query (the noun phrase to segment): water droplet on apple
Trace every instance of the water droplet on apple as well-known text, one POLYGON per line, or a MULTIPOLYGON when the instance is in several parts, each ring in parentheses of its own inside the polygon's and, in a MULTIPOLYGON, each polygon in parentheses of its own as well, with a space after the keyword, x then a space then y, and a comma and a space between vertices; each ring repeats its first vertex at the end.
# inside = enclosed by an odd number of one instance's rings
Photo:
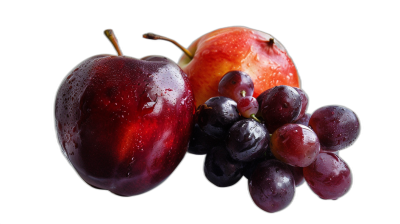
POLYGON ((206 50, 202 52, 202 56, 208 55, 210 52, 209 50, 206 50))

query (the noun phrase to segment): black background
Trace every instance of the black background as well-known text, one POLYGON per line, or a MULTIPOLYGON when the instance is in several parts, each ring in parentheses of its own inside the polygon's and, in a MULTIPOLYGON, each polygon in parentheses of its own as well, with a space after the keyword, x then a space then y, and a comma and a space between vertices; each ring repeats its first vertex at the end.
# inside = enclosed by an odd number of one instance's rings
POLYGON ((379 23, 369 16, 373 10, 368 6, 344 7, 318 4, 315 9, 303 11, 296 7, 290 10, 286 6, 264 6, 217 8, 206 5, 188 7, 179 11, 172 5, 155 5, 135 7, 130 11, 127 6, 109 6, 108 10, 83 9, 77 6, 70 9, 65 13, 57 9, 24 15, 25 22, 10 26, 17 44, 13 47, 13 72, 8 77, 15 78, 13 91, 18 100, 9 100, 13 110, 4 110, 12 116, 18 116, 18 120, 6 119, 16 147, 11 148, 12 156, 3 156, 4 163, 11 163, 5 173, 11 177, 1 186, 10 202, 3 214, 15 220, 23 219, 61 222, 65 220, 89 222, 111 220, 113 224, 125 221, 167 222, 218 221, 229 222, 243 220, 250 222, 289 221, 319 221, 341 220, 348 215, 357 216, 376 213, 382 208, 375 192, 375 171, 372 167, 374 129, 370 118, 369 98, 366 94, 376 83, 368 83, 367 77, 375 75, 375 58, 370 56, 371 45, 378 41, 373 34, 379 32, 379 23), (53 101, 58 86, 65 75, 77 64, 89 56, 102 53, 114 53, 113 49, 101 32, 106 28, 114 29, 124 54, 138 58, 151 54, 160 54, 177 61, 182 53, 170 43, 142 40, 141 35, 146 32, 154 32, 173 38, 186 47, 198 37, 214 29, 233 25, 241 25, 268 32, 282 42, 295 62, 302 81, 302 87, 310 98, 309 113, 323 105, 334 104, 344 105, 354 110, 360 118, 362 127, 361 135, 355 145, 339 153, 352 169, 354 181, 351 191, 338 201, 321 201, 304 185, 297 189, 295 198, 291 206, 279 213, 271 215, 263 212, 254 206, 247 191, 246 180, 242 179, 237 185, 226 189, 217 189, 205 180, 202 171, 202 157, 188 155, 172 176, 162 185, 149 193, 133 198, 120 198, 109 193, 92 189, 83 183, 64 159, 57 144, 53 124, 53 101), (22 211, 22 215, 11 215, 11 211, 22 211), (316 215, 326 217, 325 220, 315 220, 316 215))

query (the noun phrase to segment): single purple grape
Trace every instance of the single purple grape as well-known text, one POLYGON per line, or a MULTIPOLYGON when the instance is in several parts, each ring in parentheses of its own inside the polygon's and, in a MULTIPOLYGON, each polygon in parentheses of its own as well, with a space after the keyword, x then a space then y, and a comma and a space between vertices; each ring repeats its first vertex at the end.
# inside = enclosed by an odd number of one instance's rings
POLYGON ((227 187, 233 185, 239 181, 243 175, 243 170, 244 164, 231 158, 227 150, 222 146, 218 146, 213 148, 206 156, 204 165, 204 169, 205 175, 208 180, 215 185, 219 187, 227 187))
POLYGON ((237 103, 231 99, 226 97, 220 96, 218 97, 213 97, 206 101, 204 104, 200 105, 197 111, 197 121, 201 129, 207 134, 213 137, 218 138, 225 138, 230 128, 235 122, 239 120, 240 116, 237 110, 237 103))
POLYGON ((232 127, 230 128, 228 136, 226 140, 226 147, 232 158, 239 161, 248 162, 261 157, 266 153, 268 146, 270 136, 265 126, 261 124, 253 119, 244 119, 246 120, 241 120, 232 125, 232 127))
POLYGON ((345 107, 341 106, 327 106, 320 108, 313 113, 310 119, 309 124, 314 131, 317 135, 320 141, 321 145, 321 149, 328 151, 335 151, 343 149, 353 144, 357 138, 360 132, 360 124, 358 119, 355 113, 351 110, 345 107))
POLYGON ((243 97, 242 92, 243 90, 245 96, 252 96, 254 91, 254 84, 250 76, 246 73, 241 71, 238 71, 234 70, 236 71, 231 71, 225 74, 221 79, 218 86, 218 91, 221 96, 224 96, 232 99, 237 102, 243 97))
POLYGON ((299 93, 293 88, 289 86, 281 85, 273 88, 263 100, 261 107, 261 113, 266 125, 269 132, 272 133, 278 128, 285 124, 294 122, 299 115, 301 110, 301 97, 299 93))
POLYGON ((276 212, 281 210, 285 208, 290 204, 294 197, 295 189, 295 185, 293 175, 288 166, 280 161, 273 159, 261 162, 255 169, 253 173, 248 181, 249 190, 252 198, 256 205, 263 210, 269 212, 276 212))
POLYGON ((352 181, 352 177, 350 169, 346 163, 339 157, 333 153, 320 153, 317 158, 310 166, 303 168, 303 174, 306 181, 314 193, 316 193, 320 198, 325 199, 331 199, 335 200, 347 193, 351 186, 352 181))

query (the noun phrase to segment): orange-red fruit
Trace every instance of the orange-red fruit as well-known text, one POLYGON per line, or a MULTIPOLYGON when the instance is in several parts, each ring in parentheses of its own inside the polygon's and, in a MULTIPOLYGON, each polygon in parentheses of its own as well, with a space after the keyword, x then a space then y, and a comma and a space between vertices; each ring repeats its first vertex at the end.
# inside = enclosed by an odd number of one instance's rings
POLYGON ((270 35, 260 31, 244 27, 229 27, 216 30, 206 34, 196 40, 187 49, 195 55, 192 60, 184 54, 181 58, 178 63, 188 76, 195 95, 196 105, 200 105, 210 98, 218 95, 218 83, 223 75, 232 70, 239 70, 248 73, 254 82, 254 97, 256 97, 264 91, 278 85, 288 85, 294 87, 299 87, 300 81, 295 65, 282 44, 270 35))

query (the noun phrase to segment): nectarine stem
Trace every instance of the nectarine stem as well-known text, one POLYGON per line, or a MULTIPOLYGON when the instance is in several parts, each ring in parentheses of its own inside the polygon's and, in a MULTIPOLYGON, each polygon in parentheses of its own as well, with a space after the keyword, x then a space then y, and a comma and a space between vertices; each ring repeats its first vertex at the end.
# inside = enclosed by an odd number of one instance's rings
POLYGON ((159 39, 171 42, 172 43, 178 47, 191 59, 194 57, 192 53, 181 45, 175 41, 169 38, 161 36, 156 34, 150 33, 145 33, 147 34, 143 34, 143 38, 157 40, 159 39))
POLYGON ((116 37, 113 31, 114 30, 108 29, 104 31, 104 33, 106 36, 110 41, 112 43, 118 54, 118 56, 122 56, 123 55, 121 50, 120 49, 117 38, 116 37))

